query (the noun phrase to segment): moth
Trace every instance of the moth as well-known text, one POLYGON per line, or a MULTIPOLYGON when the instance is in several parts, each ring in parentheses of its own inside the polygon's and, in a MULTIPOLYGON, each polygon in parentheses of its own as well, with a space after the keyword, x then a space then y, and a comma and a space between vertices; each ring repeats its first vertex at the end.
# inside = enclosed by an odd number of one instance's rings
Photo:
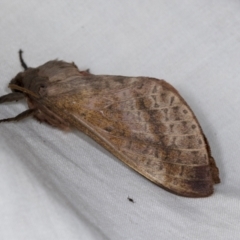
POLYGON ((75 128, 89 136, 127 165, 157 185, 175 194, 187 197, 205 197, 213 194, 213 185, 220 182, 218 169, 212 156, 209 145, 196 117, 188 105, 175 88, 165 81, 147 77, 133 77, 102 75, 91 74, 88 70, 84 71, 79 70, 75 64, 56 60, 47 62, 36 68, 28 68, 22 57, 21 49, 18 54, 24 71, 19 73, 11 80, 9 87, 13 92, 0 97, 0 103, 15 101, 26 99, 29 109, 12 118, 2 119, 0 122, 18 121, 27 117, 32 116, 39 121, 63 130, 75 128))

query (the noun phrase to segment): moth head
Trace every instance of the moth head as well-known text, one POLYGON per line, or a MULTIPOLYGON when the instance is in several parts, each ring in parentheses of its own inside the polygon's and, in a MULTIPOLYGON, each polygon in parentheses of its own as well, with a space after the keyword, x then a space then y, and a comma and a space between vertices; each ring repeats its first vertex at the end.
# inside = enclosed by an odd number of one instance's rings
POLYGON ((24 71, 18 73, 10 82, 9 87, 12 91, 14 93, 24 93, 27 95, 31 95, 35 97, 39 97, 40 89, 45 88, 45 84, 46 78, 44 77, 40 77, 39 74, 39 68, 29 68, 23 59, 22 54, 22 50, 19 50, 19 56, 20 62, 24 70, 24 71))
POLYGON ((55 119, 58 118, 52 115, 55 115, 48 112, 50 112, 45 106, 41 106, 46 110, 47 113, 42 113, 45 112, 38 109, 40 105, 38 101, 41 97, 45 96, 47 92, 47 82, 49 78, 46 73, 42 72, 41 74, 41 66, 37 68, 28 68, 22 57, 22 52, 20 49, 19 54, 21 64, 24 69, 24 71, 18 73, 10 82, 9 87, 13 92, 8 94, 0 96, 0 103, 11 102, 20 100, 25 99, 29 107, 30 108, 14 117, 4 119, 0 119, 0 123, 3 122, 18 121, 23 119, 31 115, 38 119, 40 122, 44 121, 54 126, 59 126, 63 128, 66 126, 55 119))
POLYGON ((43 88, 45 87, 45 83, 46 79, 44 77, 40 77, 38 68, 28 68, 28 69, 24 71, 19 73, 10 81, 9 88, 14 92, 21 92, 32 95, 39 95, 39 91, 43 88))
MULTIPOLYGON (((23 84, 23 80, 24 72, 20 72, 11 80, 9 85, 12 84, 22 87, 25 86, 23 84)), ((16 90, 12 89, 14 90, 12 91, 18 91, 16 90)))

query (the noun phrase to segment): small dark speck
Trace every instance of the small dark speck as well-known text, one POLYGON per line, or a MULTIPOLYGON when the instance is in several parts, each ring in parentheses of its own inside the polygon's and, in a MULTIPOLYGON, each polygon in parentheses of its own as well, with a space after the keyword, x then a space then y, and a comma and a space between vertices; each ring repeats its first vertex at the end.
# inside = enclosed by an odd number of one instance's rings
POLYGON ((131 198, 129 197, 127 198, 130 202, 135 203, 135 201, 131 198))

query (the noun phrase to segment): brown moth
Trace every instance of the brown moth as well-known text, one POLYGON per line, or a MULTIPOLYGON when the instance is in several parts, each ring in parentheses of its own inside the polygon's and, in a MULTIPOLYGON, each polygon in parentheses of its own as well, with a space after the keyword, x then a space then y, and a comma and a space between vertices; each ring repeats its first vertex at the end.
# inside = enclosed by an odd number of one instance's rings
POLYGON ((25 71, 19 73, 11 80, 9 87, 13 92, 0 97, 0 103, 26 99, 29 109, 12 118, 0 120, 0 122, 17 121, 31 115, 39 121, 61 129, 75 128, 88 135, 122 161, 139 173, 161 187, 173 193, 187 197, 205 197, 213 194, 213 185, 220 182, 216 165, 211 153, 207 140, 194 114, 188 105, 176 90, 168 83, 163 80, 145 77, 134 77, 99 75, 92 74, 87 71, 80 71, 75 64, 56 60, 48 62, 36 68, 28 68, 22 58, 22 52, 20 51, 20 60, 25 71))

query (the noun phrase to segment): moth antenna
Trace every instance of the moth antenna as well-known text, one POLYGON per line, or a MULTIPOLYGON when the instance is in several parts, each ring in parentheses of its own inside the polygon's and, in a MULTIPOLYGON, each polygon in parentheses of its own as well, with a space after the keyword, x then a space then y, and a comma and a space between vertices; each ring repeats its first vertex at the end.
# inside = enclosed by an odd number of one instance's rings
POLYGON ((3 122, 19 121, 32 115, 38 110, 35 109, 29 109, 12 118, 2 119, 1 118, 0 123, 3 122))
POLYGON ((29 69, 28 68, 28 67, 23 59, 22 55, 23 53, 23 52, 20 48, 19 53, 19 57, 21 64, 21 65, 24 69, 25 70, 29 69))

